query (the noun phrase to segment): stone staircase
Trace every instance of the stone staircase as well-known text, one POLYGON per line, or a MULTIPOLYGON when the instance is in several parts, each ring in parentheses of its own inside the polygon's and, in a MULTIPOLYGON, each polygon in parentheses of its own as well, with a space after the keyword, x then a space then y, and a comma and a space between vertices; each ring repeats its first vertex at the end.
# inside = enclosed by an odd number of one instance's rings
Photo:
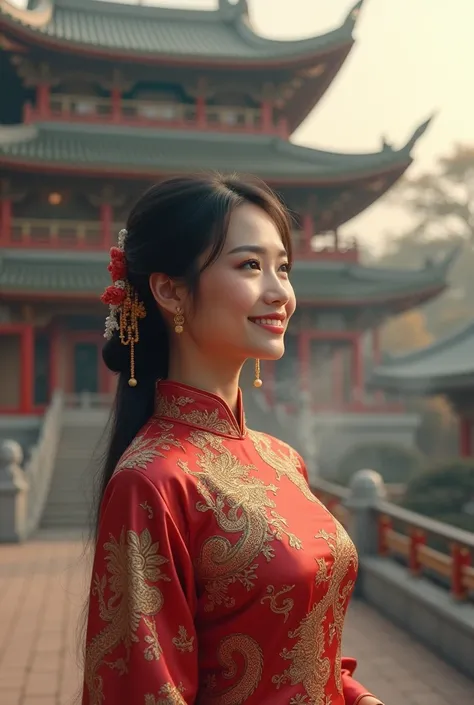
POLYGON ((48 496, 40 524, 40 529, 50 529, 89 528, 92 508, 94 477, 100 464, 101 457, 105 449, 105 429, 109 413, 108 408, 66 408, 63 413, 55 466, 48 496))

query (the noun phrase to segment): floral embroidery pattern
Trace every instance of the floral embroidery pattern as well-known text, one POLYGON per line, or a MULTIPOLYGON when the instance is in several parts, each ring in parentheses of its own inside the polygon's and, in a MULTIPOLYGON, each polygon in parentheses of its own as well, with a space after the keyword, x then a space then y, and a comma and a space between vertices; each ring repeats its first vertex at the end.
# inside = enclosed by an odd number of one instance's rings
POLYGON ((178 397, 174 396, 170 397, 162 396, 158 397, 156 412, 158 416, 181 421, 194 425, 213 432, 237 437, 240 435, 237 428, 229 422, 229 420, 222 417, 218 407, 212 410, 196 408, 196 403, 194 399, 182 396, 178 397), (189 411, 183 411, 186 406, 195 406, 189 411))
POLYGON ((136 468, 145 469, 156 457, 166 458, 164 451, 169 451, 173 448, 182 448, 182 444, 169 432, 173 428, 172 424, 167 424, 167 430, 158 435, 147 435, 146 431, 135 438, 129 446, 121 458, 114 472, 117 473, 123 470, 136 468))
POLYGON ((263 605, 265 601, 269 601, 271 611, 277 614, 284 614, 284 622, 286 622, 294 605, 294 600, 288 597, 284 599, 280 605, 278 605, 277 600, 295 588, 295 585, 289 586, 284 586, 279 592, 275 592, 276 588, 272 585, 267 586, 267 595, 260 600, 263 605))
POLYGON ((184 688, 181 682, 177 687, 172 685, 170 682, 161 687, 157 698, 151 694, 145 695, 145 701, 144 705, 186 705, 186 700, 183 698, 184 688))
POLYGON ((183 626, 179 626, 178 637, 174 637, 172 640, 173 645, 180 651, 184 653, 187 652, 192 652, 194 649, 194 636, 190 637, 187 632, 186 628, 183 626))
POLYGON ((103 701, 103 681, 98 672, 102 664, 115 669, 122 674, 127 673, 127 665, 132 645, 138 642, 137 631, 142 618, 150 631, 146 640, 149 644, 144 656, 147 660, 160 658, 161 649, 152 618, 159 613, 163 605, 163 594, 153 583, 171 580, 168 576, 162 573, 161 566, 168 563, 167 559, 158 553, 159 543, 154 543, 147 528, 139 535, 133 531, 123 529, 118 541, 112 536, 104 546, 108 576, 95 574, 93 582, 92 597, 98 598, 100 619, 107 625, 87 644, 86 655, 85 682, 89 691, 90 705, 100 705, 103 701), (112 653, 120 645, 125 646, 125 657, 109 662, 105 661, 105 656, 112 653), (105 594, 107 587, 113 595, 106 600, 105 594))
POLYGON ((154 516, 153 510, 151 506, 146 501, 140 504, 141 509, 142 508, 147 512, 149 520, 150 518, 151 520, 154 516))

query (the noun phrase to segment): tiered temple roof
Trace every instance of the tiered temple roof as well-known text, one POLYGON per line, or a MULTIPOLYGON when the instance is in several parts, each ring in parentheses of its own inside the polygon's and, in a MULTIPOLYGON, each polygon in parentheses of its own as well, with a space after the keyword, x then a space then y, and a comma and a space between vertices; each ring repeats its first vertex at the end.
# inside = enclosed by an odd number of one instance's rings
POLYGON ((340 27, 325 34, 301 40, 281 41, 264 38, 254 31, 249 20, 246 0, 231 3, 227 0, 220 0, 218 9, 213 11, 141 6, 93 0, 39 0, 32 9, 20 10, 7 0, 0 0, 0 11, 4 23, 29 40, 57 47, 63 45, 67 52, 82 49, 90 55, 91 50, 116 54, 129 53, 141 59, 148 55, 169 60, 173 57, 198 59, 206 62, 224 61, 254 63, 286 62, 311 57, 321 58, 336 48, 353 43, 352 33, 363 1, 357 3, 340 27))
MULTIPOLYGON (((402 311, 431 298, 444 290, 446 285, 446 273, 450 263, 450 257, 436 265, 415 271, 374 269, 355 263, 315 261, 307 262, 295 261, 292 280, 298 300, 302 303, 316 303, 320 306, 332 306, 336 305, 355 306, 366 304, 372 307, 388 307, 393 310, 402 311)), ((27 250, 4 250, 0 262, 0 294, 9 295, 23 294, 73 296, 96 298, 110 282, 106 266, 109 256, 105 253, 92 253, 76 252, 72 257, 70 252, 43 252, 27 250)))
POLYGON ((265 178, 282 182, 302 182, 315 185, 346 182, 393 173, 396 179, 411 162, 410 151, 419 135, 420 129, 425 130, 426 122, 401 149, 384 148, 381 152, 362 154, 341 154, 298 146, 273 135, 171 130, 90 124, 43 123, 18 127, 0 126, 0 165, 19 165, 27 167, 39 164, 43 168, 73 168, 75 172, 82 169, 99 173, 155 175, 200 169, 229 169, 254 173, 265 178))
POLYGON ((213 11, 147 7, 94 0, 38 0, 29 5, 34 9, 20 10, 6 0, 0 0, 0 23, 11 40, 41 49, 109 60, 207 68, 221 70, 238 69, 249 70, 264 69, 272 81, 272 73, 281 81, 283 72, 295 78, 279 98, 285 104, 290 127, 295 130, 328 88, 353 46, 353 31, 364 0, 357 3, 339 27, 325 34, 301 40, 281 41, 262 37, 253 30, 248 14, 247 1, 219 0, 218 9, 213 11))
MULTIPOLYGON (((22 101, 30 101, 29 88, 36 87, 36 106, 26 105, 23 125, 0 126, 0 173, 18 185, 15 174, 66 175, 88 177, 106 178, 108 184, 121 178, 124 190, 133 178, 146 184, 163 176, 198 170, 232 171, 255 174, 296 200, 296 208, 307 209, 313 234, 332 232, 373 203, 402 175, 412 161, 411 150, 430 122, 423 123, 399 150, 384 143, 380 151, 369 154, 342 154, 296 146, 273 122, 270 129, 260 115, 256 128, 248 129, 206 121, 139 124, 120 111, 129 99, 126 86, 153 79, 158 84, 186 85, 186 99, 195 101, 201 80, 222 87, 230 75, 240 88, 247 86, 249 95, 255 90, 261 113, 271 91, 266 107, 277 112, 291 133, 314 107, 339 70, 354 43, 353 33, 363 1, 358 1, 339 27, 323 35, 296 41, 277 41, 258 36, 248 17, 247 0, 219 0, 217 11, 196 11, 132 5, 94 0, 30 0, 27 10, 18 9, 8 0, 0 0, 0 42, 11 59, 16 83, 22 101), (64 76, 99 77, 100 88, 109 95, 116 79, 119 92, 118 110, 114 115, 108 102, 105 113, 52 112, 50 102, 64 69, 64 76)), ((375 270, 345 258, 337 261, 339 250, 330 252, 330 261, 313 257, 295 264, 293 279, 298 299, 323 305, 362 305, 402 310, 426 300, 445 289, 446 264, 414 272, 375 270)), ((106 252, 36 250, 34 240, 6 241, 0 262, 0 293, 7 296, 26 295, 95 297, 107 283, 106 252)))
POLYGON ((424 395, 433 394, 467 392, 468 389, 474 389, 474 321, 460 330, 424 348, 407 355, 395 357, 380 366, 375 370, 371 383, 375 386, 391 391, 424 395))

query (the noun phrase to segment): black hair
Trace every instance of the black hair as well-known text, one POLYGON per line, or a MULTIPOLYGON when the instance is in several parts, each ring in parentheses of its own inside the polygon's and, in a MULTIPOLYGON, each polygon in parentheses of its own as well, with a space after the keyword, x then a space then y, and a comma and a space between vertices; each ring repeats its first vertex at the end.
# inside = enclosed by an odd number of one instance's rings
POLYGON ((172 278, 182 280, 193 296, 197 293, 200 273, 217 259, 223 247, 231 214, 235 208, 244 203, 250 203, 262 209, 273 219, 291 262, 290 218, 284 206, 270 188, 260 181, 216 174, 172 178, 153 186, 141 197, 131 211, 126 225, 127 233, 124 246, 128 280, 135 289, 146 310, 146 317, 139 321, 139 342, 135 347, 135 373, 138 383, 136 387, 129 387, 130 367, 130 347, 121 344, 117 331, 104 346, 103 359, 108 368, 119 376, 110 425, 111 431, 105 458, 98 480, 95 527, 97 533, 101 502, 107 485, 120 458, 134 438, 154 412, 156 381, 168 377, 169 343, 167 326, 150 290, 149 277, 153 272, 162 272, 172 278), (201 257, 209 253, 203 265, 201 257))

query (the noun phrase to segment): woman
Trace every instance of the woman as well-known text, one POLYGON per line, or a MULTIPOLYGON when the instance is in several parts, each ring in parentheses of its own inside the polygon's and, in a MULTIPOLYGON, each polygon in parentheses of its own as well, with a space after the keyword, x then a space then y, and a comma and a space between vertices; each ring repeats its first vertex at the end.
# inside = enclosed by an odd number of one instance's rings
POLYGON ((356 576, 357 554, 345 531, 309 491, 304 463, 294 450, 273 438, 247 429, 237 380, 246 358, 256 358, 255 386, 261 386, 259 359, 279 359, 284 353, 284 334, 296 305, 290 280, 291 254, 289 217, 274 195, 263 185, 217 176, 173 179, 151 188, 134 207, 109 266, 113 282, 102 298, 112 309, 107 321, 104 360, 111 370, 119 373, 114 426, 103 474, 88 619, 83 705, 241 704, 270 705, 381 705, 352 676, 356 661, 339 656, 344 616, 356 576))

